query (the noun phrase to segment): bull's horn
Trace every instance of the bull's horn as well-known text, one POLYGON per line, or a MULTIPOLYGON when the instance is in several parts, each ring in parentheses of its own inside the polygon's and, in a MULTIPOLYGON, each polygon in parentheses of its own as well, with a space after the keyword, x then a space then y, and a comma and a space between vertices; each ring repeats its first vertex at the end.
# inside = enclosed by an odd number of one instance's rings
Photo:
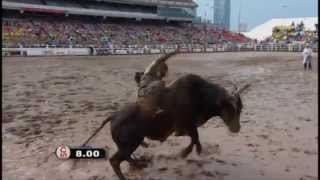
POLYGON ((144 73, 145 74, 151 74, 156 70, 158 65, 162 62, 164 62, 171 57, 176 54, 177 54, 178 50, 178 49, 174 51, 169 53, 165 54, 158 59, 152 62, 146 69, 144 73))
POLYGON ((236 83, 235 85, 232 81, 231 84, 233 86, 233 90, 231 91, 232 93, 233 94, 237 92, 238 91, 238 87, 236 85, 236 83))
POLYGON ((241 94, 243 92, 251 86, 251 84, 247 84, 245 85, 236 92, 237 94, 241 94))

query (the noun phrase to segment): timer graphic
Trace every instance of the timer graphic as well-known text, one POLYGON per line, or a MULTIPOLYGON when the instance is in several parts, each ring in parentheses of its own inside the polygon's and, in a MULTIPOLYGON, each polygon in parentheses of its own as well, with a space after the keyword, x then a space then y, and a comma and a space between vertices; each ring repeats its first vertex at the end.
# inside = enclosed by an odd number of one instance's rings
POLYGON ((56 150, 56 154, 59 159, 96 159, 105 158, 106 154, 105 150, 100 148, 93 148, 89 146, 83 147, 85 146, 79 147, 72 147, 61 145, 63 146, 59 146, 56 150))

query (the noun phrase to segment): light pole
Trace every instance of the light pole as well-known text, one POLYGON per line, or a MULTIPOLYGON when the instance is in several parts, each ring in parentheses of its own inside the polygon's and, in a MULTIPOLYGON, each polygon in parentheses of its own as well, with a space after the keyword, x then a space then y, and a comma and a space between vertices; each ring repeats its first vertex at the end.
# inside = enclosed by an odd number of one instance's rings
POLYGON ((207 2, 205 9, 205 21, 207 21, 207 17, 208 9, 209 4, 207 2))
POLYGON ((212 24, 214 24, 214 5, 211 7, 212 11, 212 24))
POLYGON ((205 32, 204 43, 204 52, 206 52, 207 46, 207 20, 208 22, 207 17, 207 11, 208 13, 207 8, 209 5, 208 3, 206 4, 205 17, 204 32, 205 32))
POLYGON ((242 4, 242 0, 240 0, 240 4, 238 18, 238 33, 240 33, 240 27, 241 23, 240 25, 241 21, 241 14, 242 4))

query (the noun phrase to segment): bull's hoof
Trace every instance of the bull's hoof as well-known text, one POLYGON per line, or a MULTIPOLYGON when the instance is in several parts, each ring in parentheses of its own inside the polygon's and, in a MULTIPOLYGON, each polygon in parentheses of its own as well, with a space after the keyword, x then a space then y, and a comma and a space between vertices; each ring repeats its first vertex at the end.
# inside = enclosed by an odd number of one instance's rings
POLYGON ((180 154, 180 157, 184 159, 185 158, 191 153, 192 149, 190 148, 186 148, 182 150, 180 154))
POLYGON ((140 158, 142 159, 133 158, 135 159, 131 158, 129 162, 130 163, 130 167, 131 166, 138 169, 142 169, 147 167, 150 161, 145 159, 140 158))
POLYGON ((142 169, 147 167, 148 165, 148 163, 144 161, 140 160, 142 161, 138 160, 133 161, 135 162, 130 163, 130 166, 136 169, 142 169))
POLYGON ((200 155, 202 151, 202 147, 201 144, 198 144, 196 147, 197 154, 200 155))
POLYGON ((142 147, 147 148, 150 146, 145 142, 142 142, 141 145, 142 147))

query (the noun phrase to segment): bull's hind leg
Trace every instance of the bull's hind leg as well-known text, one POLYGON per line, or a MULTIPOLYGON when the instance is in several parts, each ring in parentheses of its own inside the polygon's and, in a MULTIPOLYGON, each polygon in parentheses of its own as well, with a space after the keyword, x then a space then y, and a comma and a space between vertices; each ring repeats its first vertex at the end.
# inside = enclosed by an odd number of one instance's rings
POLYGON ((121 180, 126 180, 126 179, 121 171, 120 166, 121 162, 125 160, 124 155, 121 151, 119 151, 115 153, 110 159, 110 163, 114 171, 119 178, 121 180))
POLYGON ((131 166, 133 162, 131 156, 132 154, 142 142, 143 141, 143 137, 141 134, 137 134, 135 128, 125 128, 112 132, 112 137, 118 148, 118 150, 110 159, 110 163, 115 172, 119 178, 121 180, 125 180, 125 178, 122 172, 121 171, 120 166, 121 162, 125 161, 125 160, 129 162, 131 166))
POLYGON ((200 143, 199 138, 198 132, 196 127, 193 127, 188 130, 188 135, 190 136, 191 140, 190 144, 184 149, 183 150, 181 153, 181 157, 184 158, 185 158, 192 152, 194 144, 196 145, 196 149, 198 154, 200 154, 202 150, 202 147, 200 143))
MULTIPOLYGON (((121 180, 125 180, 125 178, 122 172, 121 171, 120 166, 121 162, 125 161, 125 160, 129 162, 130 164, 135 166, 140 167, 142 166, 130 157, 132 153, 136 150, 140 143, 136 143, 134 144, 129 144, 126 146, 118 146, 119 150, 110 158, 110 163, 115 172, 119 178, 121 180)), ((141 141, 142 143, 142 138, 141 141)))

